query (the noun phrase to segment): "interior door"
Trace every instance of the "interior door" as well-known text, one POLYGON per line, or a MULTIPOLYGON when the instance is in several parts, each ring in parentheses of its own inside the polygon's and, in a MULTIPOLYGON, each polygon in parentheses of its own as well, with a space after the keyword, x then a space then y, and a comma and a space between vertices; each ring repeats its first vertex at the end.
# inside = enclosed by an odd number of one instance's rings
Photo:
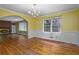
POLYGON ((13 28, 10 29, 12 29, 11 33, 16 33, 16 26, 14 25, 10 26, 13 28))

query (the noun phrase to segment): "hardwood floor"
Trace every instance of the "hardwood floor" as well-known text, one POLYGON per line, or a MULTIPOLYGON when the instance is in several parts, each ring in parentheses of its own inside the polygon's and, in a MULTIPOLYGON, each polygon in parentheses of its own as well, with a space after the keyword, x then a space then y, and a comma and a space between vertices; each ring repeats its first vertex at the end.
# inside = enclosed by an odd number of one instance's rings
POLYGON ((75 45, 71 44, 69 44, 61 42, 48 40, 43 39, 34 37, 35 38, 27 39, 27 37, 19 35, 3 35, 5 36, 1 36, 0 39, 1 40, 0 45, 0 54, 3 55, 79 55, 79 47, 75 45))

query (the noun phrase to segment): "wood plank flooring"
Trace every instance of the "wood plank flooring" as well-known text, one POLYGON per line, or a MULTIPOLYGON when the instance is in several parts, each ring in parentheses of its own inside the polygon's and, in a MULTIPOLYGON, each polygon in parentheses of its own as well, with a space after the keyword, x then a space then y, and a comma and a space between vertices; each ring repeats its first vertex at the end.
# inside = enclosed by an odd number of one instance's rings
POLYGON ((0 54, 3 55, 79 55, 79 47, 75 45, 71 44, 69 44, 61 42, 48 40, 34 37, 35 38, 27 39, 27 37, 21 35, 17 35, 13 34, 15 35, 4 35, 0 37, 0 42, 1 40, 0 45, 0 54))

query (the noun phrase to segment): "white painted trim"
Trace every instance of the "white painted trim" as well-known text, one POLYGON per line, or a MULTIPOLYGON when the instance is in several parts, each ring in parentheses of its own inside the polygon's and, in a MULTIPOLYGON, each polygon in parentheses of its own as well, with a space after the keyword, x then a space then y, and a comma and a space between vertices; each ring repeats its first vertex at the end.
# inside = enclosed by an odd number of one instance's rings
MULTIPOLYGON (((43 21, 43 32, 48 33, 52 32, 51 31, 50 29, 50 32, 45 32, 44 29, 44 21, 49 19, 49 18, 45 19, 43 21)), ((51 21, 52 20, 50 20, 50 21, 51 21)), ((51 30, 51 27, 50 28, 51 30)))
MULTIPOLYGON (((60 33, 61 31, 61 19, 60 22, 60 31, 58 32, 53 32, 52 29, 52 24, 53 18, 56 16, 52 16, 54 17, 48 18, 43 20, 43 32, 48 33, 60 33), (49 18, 51 22, 50 27, 51 25, 50 30, 50 32, 45 32, 44 29, 44 22, 45 20, 49 20, 49 18)), ((62 17, 59 18, 62 19, 62 17)), ((58 17, 59 17, 59 16, 58 15, 58 17)))
MULTIPOLYGON (((61 31, 61 24, 62 16, 58 16, 57 17, 60 17, 59 21, 60 19, 60 28, 59 32, 53 32, 52 29, 52 23, 53 19, 51 21, 51 32, 54 33, 60 33, 61 31)), ((53 18, 56 17, 55 15, 54 17, 53 15, 53 18)))

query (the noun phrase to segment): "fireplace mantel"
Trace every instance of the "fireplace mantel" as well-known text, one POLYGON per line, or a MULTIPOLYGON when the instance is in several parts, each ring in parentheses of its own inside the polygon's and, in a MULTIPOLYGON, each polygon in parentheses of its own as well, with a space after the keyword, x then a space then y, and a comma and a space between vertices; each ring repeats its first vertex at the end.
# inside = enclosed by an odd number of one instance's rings
POLYGON ((0 29, 0 34, 9 34, 9 29, 0 29))

